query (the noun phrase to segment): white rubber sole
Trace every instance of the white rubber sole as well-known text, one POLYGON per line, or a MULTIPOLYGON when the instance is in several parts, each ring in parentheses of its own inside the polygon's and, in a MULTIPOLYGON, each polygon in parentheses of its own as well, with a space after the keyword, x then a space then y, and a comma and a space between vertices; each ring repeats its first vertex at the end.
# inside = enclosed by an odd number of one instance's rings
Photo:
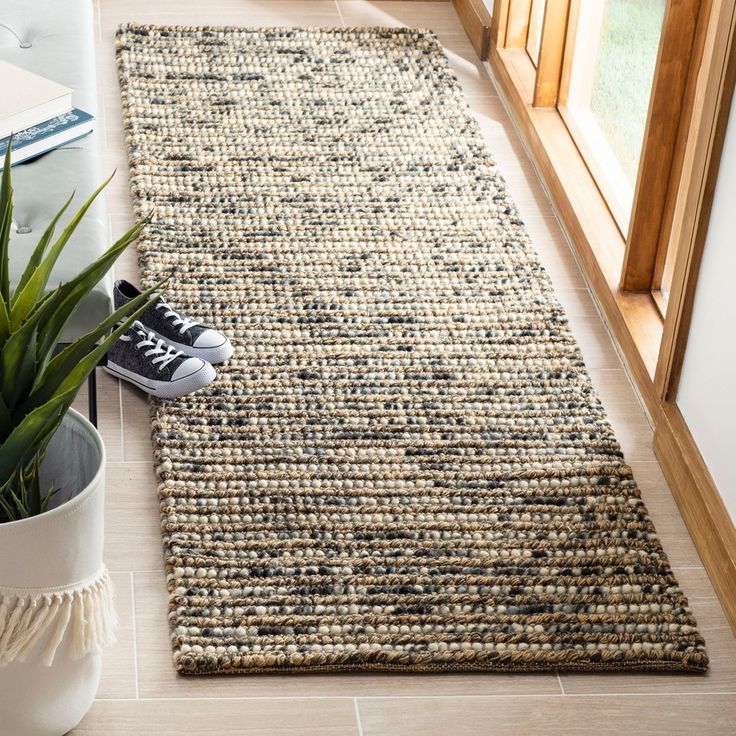
POLYGON ((198 348, 174 341, 170 338, 165 336, 146 326, 146 329, 167 343, 188 356, 202 359, 212 364, 222 363, 233 355, 234 349, 230 341, 226 339, 224 343, 215 347, 207 348, 198 348))
POLYGON ((129 382, 145 392, 161 398, 174 398, 190 394, 210 384, 216 377, 215 370, 210 363, 205 363, 201 369, 191 374, 175 380, 159 381, 143 377, 112 362, 108 361, 108 363, 104 368, 107 372, 116 377, 129 382))

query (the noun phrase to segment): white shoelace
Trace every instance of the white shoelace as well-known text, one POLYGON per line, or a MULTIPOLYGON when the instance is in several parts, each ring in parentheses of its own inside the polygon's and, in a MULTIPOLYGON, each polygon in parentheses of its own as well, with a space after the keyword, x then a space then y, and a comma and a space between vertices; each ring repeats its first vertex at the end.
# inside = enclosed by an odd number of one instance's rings
POLYGON ((182 335, 194 326, 198 324, 196 320, 183 316, 177 312, 161 297, 156 305, 156 309, 165 309, 164 318, 173 320, 173 326, 179 326, 179 334, 182 335))
MULTIPOLYGON (((143 356, 147 357, 156 356, 151 359, 152 364, 156 365, 158 362, 158 370, 159 372, 175 359, 183 354, 172 346, 165 343, 164 339, 158 339, 153 332, 147 332, 137 329, 136 332, 143 339, 135 344, 136 349, 141 349, 149 345, 151 349, 145 351, 143 356)), ((126 342, 133 339, 130 335, 123 335, 120 339, 126 342)))

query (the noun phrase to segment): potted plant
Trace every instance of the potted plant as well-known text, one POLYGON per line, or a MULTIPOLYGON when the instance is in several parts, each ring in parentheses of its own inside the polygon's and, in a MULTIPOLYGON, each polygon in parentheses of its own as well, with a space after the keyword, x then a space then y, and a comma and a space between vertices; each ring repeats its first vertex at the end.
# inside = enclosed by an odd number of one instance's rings
POLYGON ((1 731, 16 736, 58 736, 73 728, 91 706, 99 681, 101 649, 112 643, 116 620, 109 577, 102 561, 105 449, 95 428, 70 406, 79 388, 110 346, 148 305, 154 287, 110 315, 97 328, 67 346, 58 346, 62 330, 78 304, 142 230, 143 222, 130 229, 97 260, 71 280, 48 290, 52 268, 82 218, 109 179, 87 200, 55 239, 55 227, 71 202, 71 197, 43 232, 18 283, 11 290, 8 251, 13 209, 9 144, 0 185, 0 715, 1 731))

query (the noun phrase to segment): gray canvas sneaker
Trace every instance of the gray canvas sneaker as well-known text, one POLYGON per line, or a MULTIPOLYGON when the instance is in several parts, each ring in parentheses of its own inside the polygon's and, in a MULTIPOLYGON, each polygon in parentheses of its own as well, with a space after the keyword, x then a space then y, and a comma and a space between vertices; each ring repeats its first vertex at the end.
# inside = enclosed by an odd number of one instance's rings
MULTIPOLYGON (((233 353, 233 347, 227 337, 218 331, 180 314, 167 303, 163 297, 159 297, 140 317, 139 321, 148 329, 177 349, 190 356, 200 358, 214 364, 227 360, 233 353)), ((126 280, 120 280, 115 283, 114 294, 114 301, 116 309, 129 301, 140 293, 139 289, 126 280)))
POLYGON ((210 363, 199 358, 187 356, 144 327, 140 322, 136 321, 112 346, 108 352, 106 370, 112 375, 127 381, 150 394, 163 398, 173 398, 189 394, 206 386, 213 381, 216 375, 215 370, 210 363))

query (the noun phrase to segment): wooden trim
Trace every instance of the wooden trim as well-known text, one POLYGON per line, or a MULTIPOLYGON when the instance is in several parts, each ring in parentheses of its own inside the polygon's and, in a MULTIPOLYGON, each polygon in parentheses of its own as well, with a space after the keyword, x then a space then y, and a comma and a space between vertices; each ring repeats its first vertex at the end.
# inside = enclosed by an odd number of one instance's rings
POLYGON ((565 46, 569 0, 546 0, 543 23, 533 100, 533 106, 538 107, 556 107, 561 77, 563 57, 565 46))
POLYGON ((506 31, 508 23, 508 17, 510 0, 494 0, 491 24, 490 44, 494 47, 503 49, 506 45, 506 31))
POLYGON ((652 294, 624 292, 619 288, 621 260, 615 253, 624 240, 616 230, 609 212, 557 111, 533 107, 534 68, 525 53, 491 47, 489 62, 498 88, 570 240, 587 279, 653 423, 655 452, 734 631, 736 627, 736 536, 732 522, 679 409, 674 402, 690 324, 697 274, 704 244, 736 75, 736 0, 702 0, 691 52, 691 65, 683 96, 680 122, 675 144, 660 231, 667 233, 666 248, 676 248, 676 260, 666 320, 651 316, 657 311, 652 294), (660 342, 654 355, 645 351, 660 342))
POLYGON ((629 371, 638 387, 648 413, 653 419, 660 405, 652 384, 663 321, 650 294, 623 294, 618 287, 624 243, 623 238, 585 163, 558 112, 553 109, 531 106, 536 71, 525 51, 492 48, 489 57, 492 72, 502 96, 509 108, 509 112, 530 152, 530 157, 545 185, 584 274, 613 334, 629 371))
MULTIPOLYGON (((701 0, 682 107, 683 118, 678 131, 670 177, 675 182, 669 186, 663 217, 663 229, 670 229, 677 259, 667 318, 659 331, 650 313, 651 306, 658 310, 651 292, 636 301, 612 286, 608 275, 623 239, 613 237, 590 180, 580 170, 578 152, 566 142, 557 124, 560 115, 549 109, 544 117, 530 107, 535 69, 525 54, 523 61, 515 51, 492 47, 489 59, 493 73, 543 181, 547 185, 550 195, 627 362, 652 418, 657 414, 661 399, 675 394, 694 294, 694 283, 705 234, 717 167, 705 172, 708 161, 719 159, 736 72, 733 45, 736 0, 701 0), (662 338, 658 354, 652 357, 658 332, 662 338), (593 224, 600 228, 597 234, 586 237, 593 224), (641 316, 644 326, 634 324, 641 316)), ((508 17, 509 0, 498 0, 494 8, 493 24, 499 28, 508 17)))
MULTIPOLYGON (((560 105, 558 110, 593 177, 623 237, 628 227, 633 190, 622 167, 592 111, 588 108, 577 107, 573 108, 560 105)), ((626 248, 622 246, 622 254, 626 248)))
POLYGON ((531 0, 509 0, 507 11, 507 22, 506 26, 504 48, 525 49, 528 35, 529 20, 531 9, 531 0))
POLYGON ((481 0, 452 0, 454 7, 465 30, 477 54, 482 61, 487 60, 490 45, 491 29, 491 17, 481 0))
POLYGON ((736 531, 717 489, 685 421, 676 406, 665 402, 657 419, 654 437, 654 450, 682 515, 697 547, 702 560, 732 628, 736 631, 736 531))
POLYGON ((621 287, 627 291, 649 291, 653 285, 663 208, 668 189, 691 60, 701 0, 670 0, 667 5, 661 37, 654 81, 638 174, 622 272, 621 287))
POLYGON ((530 8, 529 21, 527 36, 527 40, 525 46, 527 52, 532 62, 536 67, 539 61, 539 52, 541 48, 541 44, 544 21, 544 12, 546 0, 532 0, 530 8), (541 17, 537 15, 536 10, 541 6, 542 10, 541 17), (536 48, 531 45, 538 40, 538 44, 536 48))
POLYGON ((714 482, 675 401, 689 333, 698 274, 706 238, 723 146, 736 80, 736 0, 713 0, 703 4, 694 46, 700 63, 689 81, 686 95, 689 114, 687 118, 688 135, 682 146, 684 150, 679 174, 673 186, 672 225, 667 247, 674 250, 676 256, 654 386, 662 400, 661 410, 655 422, 654 449, 731 626, 736 633, 736 532, 714 482))
POLYGON ((661 218, 661 224, 657 244, 657 257, 652 285, 655 290, 661 288, 664 265, 673 231, 675 211, 680 195, 680 183, 683 176, 685 150, 691 137, 691 126, 701 64, 705 54, 705 42, 713 5, 717 0, 700 0, 700 10, 691 55, 691 63, 683 99, 680 125, 675 142, 668 189, 661 218))
POLYGON ((577 52, 589 59, 596 59, 600 43, 600 34, 605 7, 603 3, 586 3, 583 10, 583 0, 569 0, 568 19, 559 95, 557 103, 561 106, 569 106, 588 105, 591 95, 595 69, 595 65, 591 63, 577 68, 575 72, 576 79, 575 92, 571 95, 571 80, 573 73, 573 61, 577 52), (586 33, 578 34, 581 11, 584 15, 586 33))
POLYGON ((714 0, 703 44, 704 52, 700 66, 689 127, 691 131, 683 159, 682 175, 678 184, 679 196, 675 208, 671 238, 668 247, 676 249, 676 259, 655 380, 656 389, 663 399, 671 400, 676 394, 689 331, 697 278, 703 251, 736 77, 736 0, 714 0))

